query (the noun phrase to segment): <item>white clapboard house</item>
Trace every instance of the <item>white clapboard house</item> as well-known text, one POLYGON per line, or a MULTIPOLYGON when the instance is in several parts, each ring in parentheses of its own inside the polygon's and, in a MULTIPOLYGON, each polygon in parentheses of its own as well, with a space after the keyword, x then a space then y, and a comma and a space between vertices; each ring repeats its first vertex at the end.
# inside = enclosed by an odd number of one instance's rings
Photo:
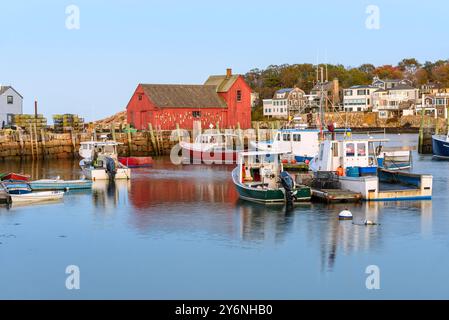
POLYGON ((12 86, 4 86, 0 85, 0 129, 8 125, 12 125, 13 115, 16 114, 23 114, 23 99, 22 95, 17 92, 12 86))

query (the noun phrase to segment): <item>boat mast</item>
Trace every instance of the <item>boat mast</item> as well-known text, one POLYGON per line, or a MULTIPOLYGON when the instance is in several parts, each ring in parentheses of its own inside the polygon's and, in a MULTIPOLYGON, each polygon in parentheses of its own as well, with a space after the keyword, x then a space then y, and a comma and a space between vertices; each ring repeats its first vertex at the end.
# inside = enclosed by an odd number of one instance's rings
POLYGON ((320 94, 319 113, 320 121, 320 135, 322 140, 324 140, 324 137, 323 124, 325 120, 325 116, 323 107, 324 93, 323 73, 323 67, 320 67, 321 71, 321 81, 319 82, 320 90, 320 94))

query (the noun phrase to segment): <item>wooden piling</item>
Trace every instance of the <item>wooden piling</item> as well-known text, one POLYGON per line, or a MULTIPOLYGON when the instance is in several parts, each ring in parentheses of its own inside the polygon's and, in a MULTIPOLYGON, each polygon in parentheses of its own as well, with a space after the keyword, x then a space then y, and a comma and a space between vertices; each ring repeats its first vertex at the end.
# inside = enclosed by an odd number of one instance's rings
POLYGON ((153 128, 151 123, 149 123, 148 126, 151 139, 151 142, 154 155, 159 155, 158 153, 156 140, 155 137, 153 128))
POLYGON ((423 152, 423 144, 424 126, 424 107, 422 107, 421 112, 421 117, 419 133, 418 142, 418 152, 422 154, 423 152))
POLYGON ((42 152, 42 156, 44 160, 46 157, 46 151, 47 153, 46 147, 46 143, 45 130, 43 129, 41 129, 41 136, 42 152))
POLYGON ((30 130, 29 134, 30 138, 30 145, 32 158, 34 161, 34 154, 33 139, 33 130, 31 122, 30 125, 30 130))
POLYGON ((74 130, 72 127, 70 131, 70 135, 72 146, 72 158, 75 158, 76 154, 76 135, 74 134, 74 130))
POLYGON ((131 133, 130 126, 128 123, 126 128, 127 132, 127 138, 128 152, 128 156, 131 156, 132 152, 131 153, 132 142, 132 138, 131 133))

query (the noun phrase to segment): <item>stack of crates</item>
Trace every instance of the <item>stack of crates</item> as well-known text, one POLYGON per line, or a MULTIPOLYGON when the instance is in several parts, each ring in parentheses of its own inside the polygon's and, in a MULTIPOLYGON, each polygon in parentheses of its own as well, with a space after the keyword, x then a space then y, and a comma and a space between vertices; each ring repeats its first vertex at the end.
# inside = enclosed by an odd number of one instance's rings
POLYGON ((72 130, 76 132, 79 132, 83 130, 84 126, 84 119, 74 114, 64 114, 62 115, 55 115, 53 116, 54 126, 54 131, 58 133, 62 133, 63 132, 72 130))
POLYGON ((23 129, 28 132, 30 129, 30 125, 32 126, 34 131, 34 125, 35 127, 38 132, 42 129, 46 129, 47 125, 47 119, 41 114, 36 115, 32 114, 14 114, 12 120, 12 124, 23 129))

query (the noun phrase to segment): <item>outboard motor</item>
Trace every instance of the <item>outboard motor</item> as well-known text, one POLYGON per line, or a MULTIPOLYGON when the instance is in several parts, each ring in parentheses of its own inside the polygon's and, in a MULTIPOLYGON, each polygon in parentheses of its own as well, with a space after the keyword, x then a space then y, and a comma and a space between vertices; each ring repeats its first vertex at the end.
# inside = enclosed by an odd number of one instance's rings
POLYGON ((116 170, 116 165, 114 159, 111 158, 111 157, 107 157, 105 158, 106 162, 106 171, 109 176, 110 181, 111 180, 115 180, 116 170))
POLYGON ((283 170, 280 174, 280 180, 281 184, 285 191, 285 194, 286 202, 288 206, 292 206, 294 201, 295 196, 294 195, 294 188, 295 184, 293 179, 289 173, 283 170))

